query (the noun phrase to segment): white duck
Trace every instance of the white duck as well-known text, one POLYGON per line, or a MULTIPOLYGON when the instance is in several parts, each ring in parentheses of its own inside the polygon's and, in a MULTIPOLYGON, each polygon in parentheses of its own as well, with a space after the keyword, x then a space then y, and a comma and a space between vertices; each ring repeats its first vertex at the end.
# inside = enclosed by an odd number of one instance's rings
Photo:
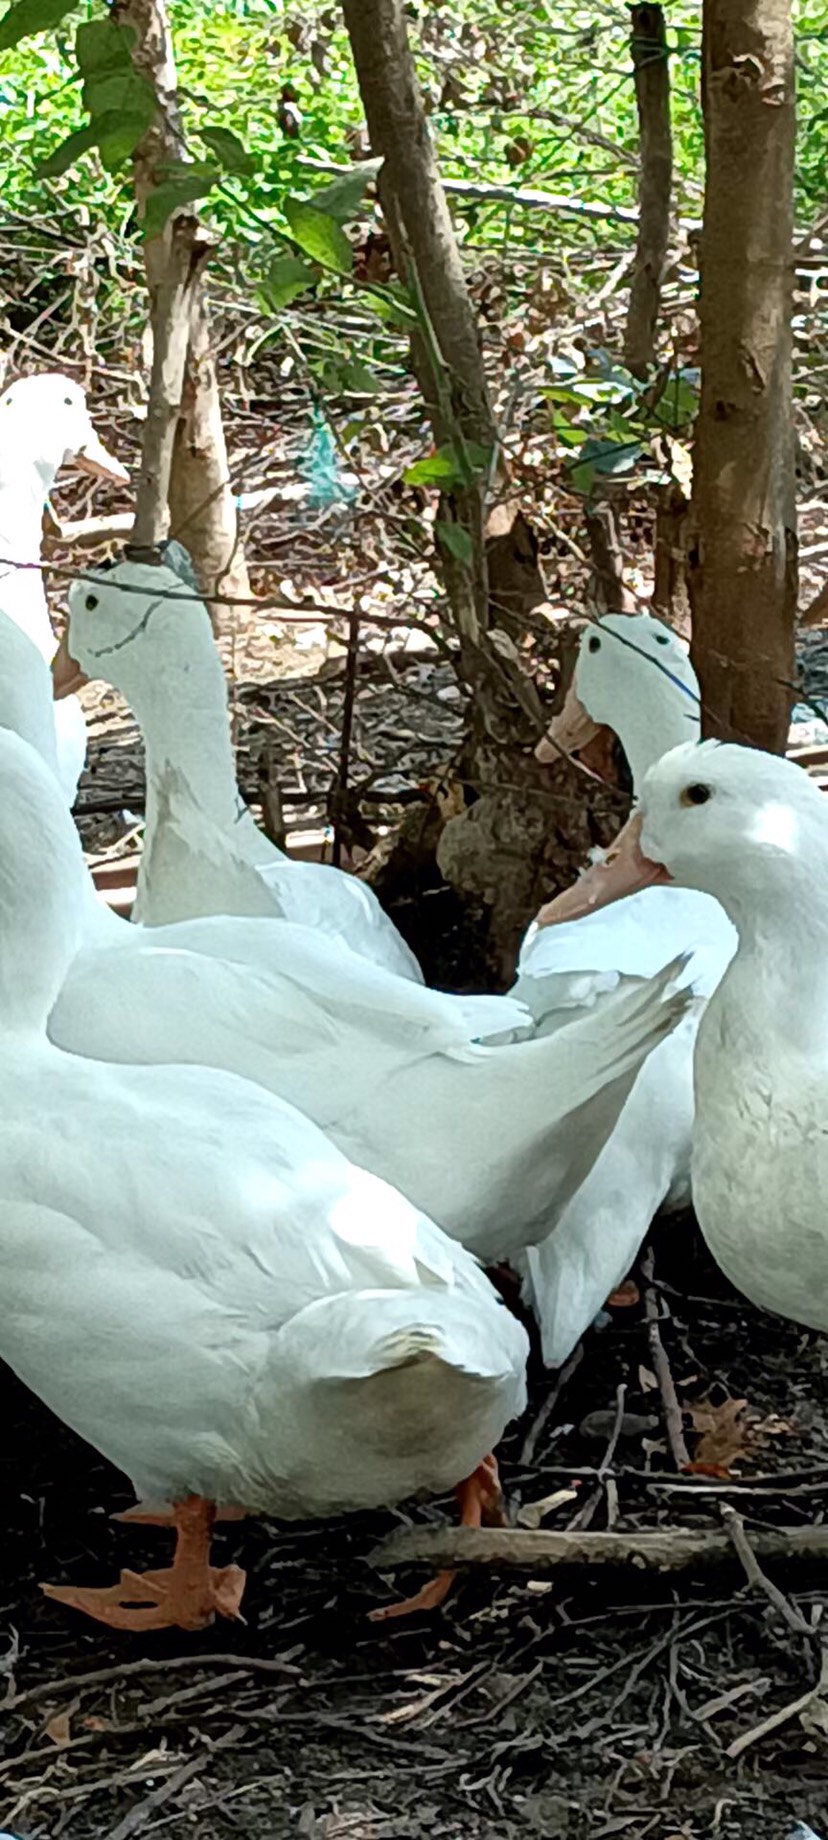
MULTIPOLYGON (((83 867, 79 842, 53 776, 27 743, 0 731, 0 1268, 3 1296, 0 1354, 34 1392, 132 1479, 141 1498, 173 1502, 179 1542, 173 1567, 102 1591, 58 1587, 50 1594, 119 1627, 202 1626, 215 1614, 236 1615, 244 1579, 235 1566, 212 1573, 207 1559, 215 1504, 294 1519, 389 1503, 418 1490, 441 1491, 472 1475, 524 1401, 525 1336, 471 1258, 398 1194, 348 1161, 296 1110, 244 1080, 205 1068, 104 1066, 57 1050, 46 1037, 46 1021, 82 933, 83 867)), ((485 1470, 472 1493, 480 1504, 492 1485, 485 1470)))
POLYGON ((281 916, 327 932, 372 962, 409 979, 423 980, 416 959, 370 888, 344 872, 326 865, 290 861, 257 827, 240 794, 235 777, 224 674, 205 606, 170 568, 126 563, 75 582, 69 592, 70 628, 56 668, 57 687, 101 676, 124 695, 140 724, 145 742, 147 787, 145 848, 138 876, 135 918, 148 926, 220 913, 281 916), (235 855, 256 874, 237 873, 229 858, 223 873, 167 823, 168 808, 160 790, 172 767, 214 826, 231 838, 235 855))
MULTIPOLYGON (((48 663, 55 653, 57 641, 53 633, 40 568, 43 511, 61 466, 71 462, 87 472, 122 482, 129 480, 127 470, 105 449, 93 427, 82 388, 61 374, 43 374, 19 379, 0 394, 0 607, 24 630, 48 663)), ((61 781, 68 801, 73 802, 86 754, 86 723, 77 697, 72 696, 57 714, 58 756, 61 781)))
POLYGON ((708 1005, 699 1029, 694 1064, 696 1108, 692 1160, 693 1199, 702 1233, 723 1271, 754 1303, 817 1329, 828 1330, 828 1145, 824 1101, 828 1076, 828 801, 797 765, 759 751, 712 742, 673 749, 646 776, 624 863, 609 875, 608 899, 642 877, 669 876, 677 885, 705 892, 722 902, 739 934, 737 953, 708 1005), (643 857, 633 860, 639 834, 643 857))
MULTIPOLYGON (((474 1046, 476 1038, 521 1025, 526 1012, 509 998, 445 996, 369 963, 326 935, 283 921, 215 916, 145 932, 120 920, 97 904, 87 876, 84 889, 84 947, 75 955, 49 1020, 50 1039, 67 1050, 114 1062, 187 1063, 219 1067, 253 1078, 309 1115, 356 1161, 389 1179, 420 1207, 423 1194, 433 1198, 432 1218, 484 1258, 503 1257, 540 1236, 577 1187, 615 1122, 638 1065, 678 1020, 686 999, 661 1000, 671 969, 650 989, 622 989, 598 1016, 587 1015, 553 1038, 493 1049, 474 1046)), ((19 635, 0 617, 0 725, 14 714, 5 687, 26 668, 26 696, 18 684, 14 703, 27 706, 30 738, 48 754, 49 738, 34 721, 51 707, 48 672, 31 645, 21 662, 19 635)), ((194 820, 220 859, 227 841, 198 811, 194 820)), ((185 788, 170 793, 172 811, 184 800, 183 848, 193 823, 185 788)))
MULTIPOLYGON (((559 1366, 632 1265, 656 1211, 688 1202, 693 1111, 692 1063, 695 1035, 703 1008, 735 951, 736 934, 718 902, 694 890, 652 886, 601 912, 590 906, 591 891, 605 872, 601 863, 545 909, 526 935, 514 991, 531 1009, 540 1033, 557 1029, 566 1016, 598 1004, 623 976, 650 976, 681 951, 689 955, 682 981, 695 995, 685 1020, 643 1065, 616 1126, 581 1187, 543 1244, 528 1250, 521 1261, 525 1293, 539 1321, 544 1359, 559 1366)), ((699 725, 699 686, 685 648, 670 630, 651 616, 609 615, 585 629, 567 702, 538 751, 541 758, 557 758, 556 742, 570 751, 586 745, 600 724, 616 729, 638 789, 651 763, 699 725)))

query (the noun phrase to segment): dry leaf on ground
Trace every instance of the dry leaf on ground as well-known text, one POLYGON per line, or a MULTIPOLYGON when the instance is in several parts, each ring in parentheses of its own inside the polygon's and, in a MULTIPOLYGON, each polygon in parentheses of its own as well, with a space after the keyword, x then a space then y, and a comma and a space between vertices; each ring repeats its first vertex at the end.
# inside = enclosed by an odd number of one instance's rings
POLYGON ((689 1469, 694 1472, 726 1477, 735 1463, 754 1453, 771 1436, 791 1435, 795 1428, 791 1422, 774 1415, 761 1421, 751 1409, 746 1399, 727 1398, 717 1404, 705 1399, 689 1403, 685 1408, 699 1437, 689 1469))

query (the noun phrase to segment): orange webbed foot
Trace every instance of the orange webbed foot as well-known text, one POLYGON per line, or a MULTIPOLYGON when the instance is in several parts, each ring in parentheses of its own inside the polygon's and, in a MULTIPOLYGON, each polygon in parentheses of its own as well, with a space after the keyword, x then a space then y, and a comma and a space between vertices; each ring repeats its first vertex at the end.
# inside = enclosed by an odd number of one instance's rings
POLYGON ((217 1614, 229 1618, 238 1618, 246 1580, 245 1572, 234 1564, 223 1568, 208 1567, 196 1590, 183 1588, 175 1567, 140 1574, 124 1569, 118 1585, 102 1588, 40 1585, 45 1596, 117 1629, 139 1633, 156 1629, 176 1627, 188 1630, 202 1629, 212 1624, 217 1614))
POLYGON ((125 1569, 117 1585, 102 1589, 44 1585, 40 1587, 49 1598, 76 1609, 114 1628, 137 1632, 172 1627, 195 1630, 209 1626, 217 1614, 229 1618, 239 1618, 246 1574, 235 1564, 216 1569, 209 1564, 210 1543, 215 1516, 214 1505, 198 1497, 190 1497, 167 1510, 150 1510, 141 1507, 129 1518, 152 1524, 174 1525, 177 1537, 173 1566, 139 1574, 125 1569))
MULTIPOLYGON (((461 1525, 470 1527, 493 1526, 509 1526, 496 1457, 491 1452, 455 1490, 461 1512, 461 1525)), ((434 1610, 445 1601, 457 1576, 456 1569, 450 1569, 439 1573, 412 1596, 369 1612, 369 1620, 376 1622, 401 1618, 420 1611, 434 1610)))

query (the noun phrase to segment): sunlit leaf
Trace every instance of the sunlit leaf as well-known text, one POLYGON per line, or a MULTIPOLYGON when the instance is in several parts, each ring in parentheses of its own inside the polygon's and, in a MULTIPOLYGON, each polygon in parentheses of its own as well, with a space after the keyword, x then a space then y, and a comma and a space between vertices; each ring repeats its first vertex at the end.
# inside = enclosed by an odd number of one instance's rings
POLYGON ((270 265, 266 278, 259 288, 259 295, 266 309, 277 312, 289 305, 319 279, 321 270, 296 256, 277 257, 270 265))
POLYGON ((416 462, 406 469, 403 475, 405 483, 413 485, 437 484, 442 485, 460 483, 462 476, 455 450, 450 446, 445 446, 416 462))
POLYGON ((293 239, 303 251, 324 266, 342 274, 349 274, 353 264, 353 250, 348 238, 334 217, 301 200, 286 199, 284 209, 293 239))

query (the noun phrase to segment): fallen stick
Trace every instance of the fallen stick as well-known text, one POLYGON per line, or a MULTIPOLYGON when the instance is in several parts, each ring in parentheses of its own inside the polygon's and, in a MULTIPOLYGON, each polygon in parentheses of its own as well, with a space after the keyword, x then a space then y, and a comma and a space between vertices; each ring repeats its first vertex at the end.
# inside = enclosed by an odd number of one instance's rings
POLYGON ((52 526, 47 533, 49 540, 59 544, 73 545, 87 543, 93 544, 125 538, 132 530, 134 519, 133 512, 94 516, 80 520, 61 523, 52 515, 51 522, 52 526))
POLYGON ((558 1372, 553 1385, 524 1439, 519 1458, 521 1465, 529 1465, 533 1462, 540 1437, 550 1418, 561 1394, 583 1358, 583 1344, 579 1342, 565 1364, 558 1372))
MULTIPOLYGON (((731 1538, 714 1530, 673 1529, 621 1532, 446 1528, 404 1528, 394 1532, 369 1554, 369 1562, 380 1571, 418 1562, 440 1569, 471 1565, 518 1568, 537 1573, 568 1565, 632 1566, 649 1570, 679 1571, 725 1563, 736 1558, 731 1538)), ((751 1532, 751 1546, 758 1560, 814 1559, 824 1562, 828 1556, 828 1527, 797 1527, 751 1532)))
POLYGON ((726 1749, 727 1758, 735 1760, 747 1749, 800 1714, 816 1700, 824 1697, 828 1681, 828 1654, 823 1652, 820 1673, 817 1683, 803 1694, 771 1714, 753 1728, 737 1737, 726 1749))
POLYGON ((754 1534, 748 1535, 742 1517, 732 1505, 723 1502, 720 1507, 720 1514, 725 1530, 742 1565, 749 1583, 764 1594, 781 1616, 793 1633, 810 1637, 815 1634, 816 1624, 811 1624, 764 1572, 758 1561, 754 1534))
POLYGON ((648 1247, 642 1263, 642 1270, 645 1280, 644 1300, 650 1353, 661 1396, 666 1430, 671 1452, 679 1472, 690 1466, 690 1458, 684 1436, 682 1411, 677 1395, 668 1357, 661 1338, 659 1305, 654 1285, 654 1259, 652 1247, 648 1247))

